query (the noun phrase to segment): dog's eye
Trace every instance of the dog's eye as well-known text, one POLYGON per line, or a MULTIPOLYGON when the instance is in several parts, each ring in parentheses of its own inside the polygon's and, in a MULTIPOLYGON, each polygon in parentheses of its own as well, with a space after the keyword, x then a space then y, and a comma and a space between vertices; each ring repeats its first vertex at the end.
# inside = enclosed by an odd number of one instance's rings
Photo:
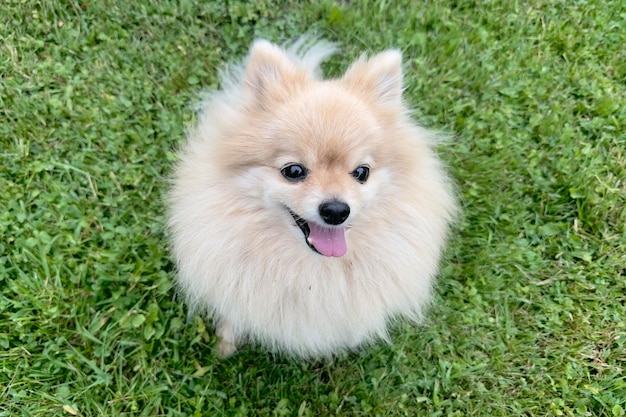
POLYGON ((369 176, 370 169, 366 166, 363 165, 358 167, 352 172, 352 175, 358 182, 362 183, 366 182, 369 176))
POLYGON ((299 164, 289 164, 281 169, 281 173, 283 177, 290 181, 295 182, 304 180, 307 176, 308 172, 306 168, 299 164))

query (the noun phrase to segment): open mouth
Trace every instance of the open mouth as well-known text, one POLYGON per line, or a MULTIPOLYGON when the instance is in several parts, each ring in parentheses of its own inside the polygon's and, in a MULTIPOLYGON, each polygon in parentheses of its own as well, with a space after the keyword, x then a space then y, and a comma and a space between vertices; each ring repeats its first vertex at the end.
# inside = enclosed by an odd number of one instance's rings
POLYGON ((345 238, 345 228, 341 227, 329 227, 321 226, 314 222, 309 222, 296 214, 292 210, 288 209, 296 224, 302 231, 306 244, 315 252, 321 255, 329 257, 341 257, 346 253, 347 249, 345 238))

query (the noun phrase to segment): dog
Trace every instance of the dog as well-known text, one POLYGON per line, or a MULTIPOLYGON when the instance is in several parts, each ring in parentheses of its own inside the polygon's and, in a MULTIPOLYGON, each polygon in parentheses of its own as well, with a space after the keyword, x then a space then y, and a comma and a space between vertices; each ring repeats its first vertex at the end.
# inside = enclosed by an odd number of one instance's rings
POLYGON ((388 340, 388 325, 398 317, 420 322, 431 299, 442 253, 457 210, 452 181, 434 150, 438 136, 413 122, 403 98, 402 56, 397 49, 357 59, 339 79, 323 79, 319 65, 336 50, 333 44, 322 41, 299 41, 289 49, 263 40, 254 41, 244 64, 232 66, 222 78, 222 89, 208 98, 180 150, 168 198, 172 253, 177 265, 178 286, 192 314, 201 314, 215 322, 219 357, 230 356, 243 343, 260 344, 270 351, 302 358, 325 358, 379 339, 388 340))

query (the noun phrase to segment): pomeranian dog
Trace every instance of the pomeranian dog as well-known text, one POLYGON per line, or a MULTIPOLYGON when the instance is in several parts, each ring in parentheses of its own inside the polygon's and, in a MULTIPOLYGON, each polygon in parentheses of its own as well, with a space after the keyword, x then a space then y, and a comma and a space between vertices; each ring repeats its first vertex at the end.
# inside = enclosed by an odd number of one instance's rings
POLYGON ((433 149, 435 136, 412 121, 403 99, 403 76, 400 51, 390 50, 355 61, 341 78, 323 80, 319 64, 335 51, 332 45, 322 41, 298 42, 288 50, 261 39, 253 43, 245 63, 232 69, 222 80, 222 90, 213 94, 205 103, 181 150, 169 196, 169 226, 172 237, 172 251, 178 267, 178 285, 193 314, 198 312, 216 323, 219 356, 229 356, 244 342, 257 343, 275 352, 306 358, 327 357, 377 339, 387 339, 388 322, 402 316, 418 322, 430 300, 448 230, 456 209, 451 183, 433 149))

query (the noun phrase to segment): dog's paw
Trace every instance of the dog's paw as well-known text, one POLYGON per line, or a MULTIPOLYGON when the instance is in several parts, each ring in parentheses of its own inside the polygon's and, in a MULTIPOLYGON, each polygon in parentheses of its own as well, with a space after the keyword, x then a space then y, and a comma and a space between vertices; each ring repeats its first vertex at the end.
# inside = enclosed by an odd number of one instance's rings
POLYGON ((217 346, 217 350, 216 354, 219 359, 223 359, 227 358, 232 355, 237 351, 237 347, 235 344, 223 339, 222 339, 218 342, 217 346))
POLYGON ((224 320, 217 325, 216 333, 219 338, 217 346, 217 356, 221 359, 226 358, 234 354, 237 350, 237 346, 233 327, 228 321, 224 320))

